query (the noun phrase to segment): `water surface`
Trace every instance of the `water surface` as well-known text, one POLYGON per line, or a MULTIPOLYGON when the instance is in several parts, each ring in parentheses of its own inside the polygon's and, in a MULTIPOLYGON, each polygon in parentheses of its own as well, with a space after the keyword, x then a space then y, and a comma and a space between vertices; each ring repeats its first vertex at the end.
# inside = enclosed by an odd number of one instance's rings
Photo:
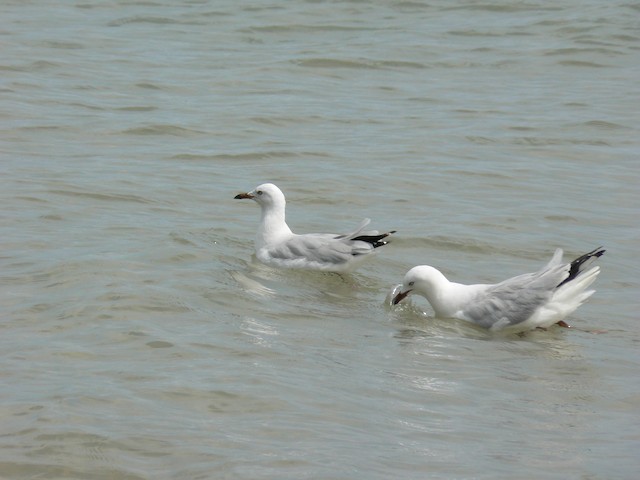
POLYGON ((4 478, 144 479, 148 478, 215 479, 635 478, 639 467, 638 248, 640 244, 638 137, 639 59, 638 6, 628 2, 567 1, 291 2, 154 2, 3 2, 2 23, 1 231, 0 356, 2 360, 0 475, 4 478), (575 329, 554 329, 521 337, 496 336, 460 322, 434 319, 424 300, 391 311, 384 299, 412 265, 430 263, 460 282, 492 282, 540 267, 558 246, 574 257, 600 245, 607 248, 593 298, 568 319, 575 329), (379 230, 398 229, 393 242, 351 276, 273 270, 251 259, 259 207, 232 197, 267 180, 278 184, 288 197, 288 220, 294 231, 348 231, 366 216, 379 230))

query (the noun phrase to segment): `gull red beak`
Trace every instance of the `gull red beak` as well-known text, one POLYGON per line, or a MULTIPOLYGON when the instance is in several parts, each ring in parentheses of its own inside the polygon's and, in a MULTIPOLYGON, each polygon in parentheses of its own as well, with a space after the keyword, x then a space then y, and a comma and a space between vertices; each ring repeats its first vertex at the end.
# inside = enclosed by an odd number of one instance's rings
POLYGON ((412 290, 406 290, 408 291, 398 293, 393 299, 392 302, 393 305, 396 305, 410 294, 412 290))
POLYGON ((236 199, 253 199, 254 197, 254 196, 248 193, 240 193, 233 198, 236 199))

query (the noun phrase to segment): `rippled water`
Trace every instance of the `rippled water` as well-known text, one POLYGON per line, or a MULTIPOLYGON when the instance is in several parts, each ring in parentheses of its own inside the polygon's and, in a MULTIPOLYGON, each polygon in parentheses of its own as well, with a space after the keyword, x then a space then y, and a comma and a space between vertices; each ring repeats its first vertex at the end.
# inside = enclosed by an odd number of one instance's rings
POLYGON ((635 478, 640 466, 638 316, 640 223, 638 3, 628 2, 389 1, 157 2, 4 2, 0 5, 2 122, 0 133, 1 162, 0 355, 2 362, 0 472, 2 478, 360 479, 487 478, 635 478), (429 262, 461 282, 490 282, 538 268, 560 246, 572 257, 600 245, 607 247, 595 296, 569 319, 574 330, 554 329, 516 338, 495 336, 460 322, 435 319, 423 300, 391 311, 384 299, 410 266, 429 262), (368 216, 376 229, 398 229, 394 242, 351 276, 273 270, 251 260, 259 208, 232 197, 265 181, 277 182, 289 198, 288 218, 294 231, 346 231, 368 216))

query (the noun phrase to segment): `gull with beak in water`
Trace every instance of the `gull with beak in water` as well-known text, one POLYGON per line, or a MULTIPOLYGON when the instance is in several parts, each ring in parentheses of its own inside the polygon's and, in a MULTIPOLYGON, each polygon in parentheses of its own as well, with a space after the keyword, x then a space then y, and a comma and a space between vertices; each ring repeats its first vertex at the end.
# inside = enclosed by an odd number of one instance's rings
POLYGON ((307 234, 294 234, 285 221, 285 196, 276 185, 266 182, 250 192, 236 195, 234 199, 252 199, 261 206, 261 219, 255 241, 256 258, 263 263, 277 267, 318 270, 333 272, 349 272, 358 266, 362 261, 371 256, 377 248, 389 243, 385 238, 396 231, 380 234, 376 231, 362 231, 371 221, 366 218, 352 233, 342 234, 313 233, 307 234))
POLYGON ((433 267, 425 265, 414 267, 406 273, 402 286, 391 302, 395 305, 412 293, 424 296, 430 303, 437 317, 444 318, 455 318, 471 322, 494 331, 505 330, 512 332, 520 332, 537 328, 546 328, 554 324, 569 327, 563 320, 574 311, 593 294, 595 290, 586 290, 596 278, 600 270, 598 266, 585 270, 590 263, 605 252, 602 248, 598 248, 568 263, 562 261, 563 250, 557 249, 550 262, 539 271, 517 276, 496 284, 483 284, 467 285, 451 282, 439 271, 433 267))

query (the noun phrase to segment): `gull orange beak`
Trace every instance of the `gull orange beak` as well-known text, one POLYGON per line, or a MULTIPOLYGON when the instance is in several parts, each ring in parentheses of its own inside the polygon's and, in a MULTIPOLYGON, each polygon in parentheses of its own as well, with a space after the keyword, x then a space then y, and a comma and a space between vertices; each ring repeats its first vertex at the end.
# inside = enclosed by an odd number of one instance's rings
POLYGON ((233 198, 236 199, 252 199, 255 197, 249 193, 240 193, 233 198))
POLYGON ((412 290, 406 290, 408 291, 398 293, 393 299, 392 302, 393 305, 396 305, 410 294, 412 290))

